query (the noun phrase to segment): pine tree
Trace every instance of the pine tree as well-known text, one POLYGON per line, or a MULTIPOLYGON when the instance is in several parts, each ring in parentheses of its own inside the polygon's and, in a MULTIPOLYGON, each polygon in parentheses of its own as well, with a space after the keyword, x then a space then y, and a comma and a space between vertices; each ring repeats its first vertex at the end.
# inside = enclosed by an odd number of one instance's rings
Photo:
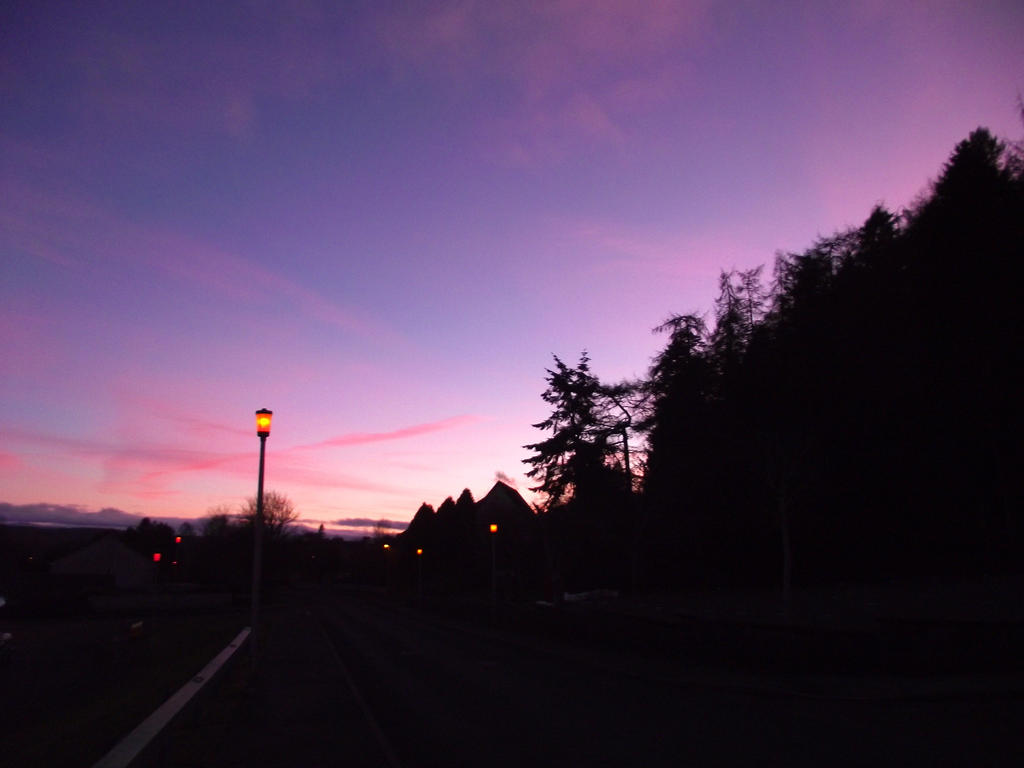
POLYGON ((542 442, 523 446, 536 454, 522 461, 532 467, 525 475, 540 482, 530 489, 544 494, 548 510, 571 498, 597 467, 602 467, 607 449, 607 433, 601 428, 599 413, 600 381, 590 373, 589 358, 584 351, 576 367, 569 367, 555 355, 555 368, 547 370, 548 387, 541 397, 553 407, 551 416, 533 427, 552 433, 542 442))

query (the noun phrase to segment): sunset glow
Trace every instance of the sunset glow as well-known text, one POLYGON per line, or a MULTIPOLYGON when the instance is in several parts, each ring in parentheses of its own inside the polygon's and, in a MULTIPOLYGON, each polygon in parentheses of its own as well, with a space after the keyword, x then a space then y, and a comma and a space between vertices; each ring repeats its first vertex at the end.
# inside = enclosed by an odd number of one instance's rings
MULTIPOLYGON (((177 10, 160 3, 54 4, 14 1, 1 10, 3 119, 0 125, 0 516, 12 521, 130 526, 140 517, 195 520, 221 504, 234 508, 255 494, 259 444, 251 436, 253 412, 266 404, 274 411, 274 439, 266 444, 266 488, 289 495, 305 525, 351 536, 401 530, 423 501, 435 506, 468 487, 478 499, 501 477, 532 500, 521 462, 548 411, 540 396, 553 353, 572 361, 587 348, 596 375, 607 382, 642 376, 664 339, 650 332, 672 313, 710 310, 720 269, 770 265, 776 252, 806 248, 817 235, 860 224, 878 201, 896 209, 911 204, 959 141, 980 124, 1007 139, 1022 135, 1016 103, 1024 87, 1024 4, 994 2, 767 4, 700 0, 510 3, 213 3, 177 10)), ((258 418, 257 434, 270 431, 270 413, 258 418)))

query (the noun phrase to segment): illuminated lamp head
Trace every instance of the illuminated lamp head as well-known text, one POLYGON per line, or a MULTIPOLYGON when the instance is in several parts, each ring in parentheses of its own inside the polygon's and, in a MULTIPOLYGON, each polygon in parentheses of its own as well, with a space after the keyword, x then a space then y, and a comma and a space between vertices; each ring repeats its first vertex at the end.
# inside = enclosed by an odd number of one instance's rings
POLYGON ((272 415, 272 411, 265 409, 256 410, 256 417, 257 435, 264 438, 270 435, 272 415))
POLYGON ((489 526, 490 533, 495 534, 497 533, 498 529, 498 525, 495 523, 491 523, 489 526))
POLYGON ((154 552, 152 556, 153 562, 158 563, 161 561, 162 556, 160 552, 154 552))
POLYGON ((417 556, 422 556, 423 552, 423 549, 421 548, 417 548, 416 552, 417 556))

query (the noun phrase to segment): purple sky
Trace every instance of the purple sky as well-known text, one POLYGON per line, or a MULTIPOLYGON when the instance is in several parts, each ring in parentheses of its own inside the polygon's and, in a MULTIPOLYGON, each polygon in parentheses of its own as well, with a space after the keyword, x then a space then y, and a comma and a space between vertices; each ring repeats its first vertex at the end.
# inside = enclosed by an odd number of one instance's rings
POLYGON ((522 445, 541 436, 529 426, 547 415, 540 395, 552 352, 571 363, 587 347, 597 376, 610 381, 642 375, 664 339, 649 332, 671 313, 710 309, 719 269, 771 263, 777 250, 805 249, 816 236, 861 223, 877 201, 899 209, 920 193, 959 140, 980 124, 1009 139, 1021 134, 1015 103, 1024 87, 1024 6, 1018 2, 721 3, 624 0, 418 3, 350 2, 53 3, 12 1, 0 9, 0 501, 30 510, 122 511, 159 517, 193 517, 254 494, 258 451, 253 412, 264 406, 276 412, 267 458, 267 487, 290 495, 305 521, 408 520, 422 500, 435 504, 467 487, 479 498, 502 472, 524 489, 522 445))

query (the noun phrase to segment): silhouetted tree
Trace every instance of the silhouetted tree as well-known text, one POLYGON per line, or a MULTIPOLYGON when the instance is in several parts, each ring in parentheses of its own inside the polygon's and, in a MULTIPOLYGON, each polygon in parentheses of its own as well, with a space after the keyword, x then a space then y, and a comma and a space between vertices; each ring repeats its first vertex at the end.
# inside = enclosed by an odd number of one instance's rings
POLYGON ((551 417, 535 426, 548 433, 526 461, 544 499, 541 509, 555 568, 593 579, 593 569, 610 562, 596 529, 583 521, 612 522, 610 497, 623 509, 637 453, 645 455, 636 527, 651 577, 678 584, 779 582, 787 601, 796 583, 810 579, 918 577, 1021 568, 1023 491, 1018 479, 1023 443, 1020 287, 1024 260, 1024 161, 1020 143, 1009 145, 980 128, 958 144, 933 185, 908 211, 897 213, 875 205, 862 225, 818 239, 805 250, 777 255, 771 289, 761 287, 761 269, 722 272, 710 333, 699 315, 674 315, 655 331, 669 335, 665 348, 654 358, 643 390, 604 386, 591 374, 586 354, 574 368, 556 358, 543 398, 553 407, 551 417))
MULTIPOLYGON (((298 520, 298 513, 290 499, 285 494, 275 491, 265 491, 263 502, 263 516, 264 530, 268 537, 277 538, 284 536, 289 532, 289 528, 298 520)), ((257 499, 254 495, 245 502, 240 513, 240 519, 247 525, 252 525, 257 513, 257 499)))
POLYGON ((635 486, 638 452, 642 463, 642 448, 637 444, 641 431, 640 426, 648 415, 650 405, 647 388, 642 381, 623 381, 612 385, 603 384, 599 387, 598 398, 600 413, 601 431, 606 434, 612 461, 620 464, 628 488, 632 491, 635 486))
POLYGON ((149 517, 144 517, 134 528, 130 528, 125 531, 124 538, 125 543, 137 551, 148 557, 154 552, 169 553, 174 541, 174 531, 170 525, 160 522, 153 522, 149 517))
POLYGON ((645 529, 645 510, 641 503, 639 478, 642 478, 646 465, 646 451, 642 449, 643 424, 650 417, 651 401, 648 388, 643 381, 624 381, 613 385, 602 385, 600 392, 604 415, 604 428, 612 445, 617 440, 618 456, 613 456, 612 461, 618 464, 623 477, 623 510, 626 520, 629 561, 629 587, 635 591, 641 579, 640 565, 643 533, 645 529))
MULTIPOLYGON (((532 489, 544 494, 543 512, 551 518, 543 523, 552 565, 558 575, 551 576, 553 582, 564 578, 570 588, 586 588, 602 582, 606 585, 621 583, 629 538, 627 525, 631 491, 624 463, 615 462, 618 446, 626 447, 614 439, 624 430, 622 415, 610 416, 608 391, 590 371, 588 355, 584 352, 575 368, 567 366, 555 355, 555 368, 547 371, 548 389, 541 395, 553 408, 551 417, 533 426, 551 434, 541 442, 525 446, 536 453, 523 461, 532 467, 526 475, 541 481, 532 489)), ((624 391, 616 394, 624 399, 624 391)))
POLYGON ((235 516, 228 505, 218 505, 209 509, 206 514, 200 521, 201 532, 204 537, 221 537, 226 536, 235 516))
POLYGON ((659 580, 681 579, 680 564, 692 571, 697 568, 700 549, 696 534, 697 518, 704 508, 708 439, 712 434, 710 401, 714 385, 713 368, 709 354, 704 320, 696 314, 672 316, 653 332, 668 334, 667 345, 653 360, 647 385, 652 405, 650 416, 643 425, 649 432, 649 457, 644 483, 644 527, 650 535, 650 565, 659 580))
POLYGON ((524 446, 535 453, 523 461, 532 467, 525 475, 541 482, 530 489, 544 494, 546 508, 556 506, 574 494, 578 486, 595 473, 595 468, 603 463, 607 450, 607 434, 600 423, 598 409, 600 382, 590 373, 589 358, 584 351, 577 366, 571 368, 554 355, 555 368, 547 370, 548 387, 541 397, 553 407, 551 415, 533 427, 552 434, 546 440, 524 446))
POLYGON ((712 359, 720 366, 720 375, 727 380, 731 380, 741 361, 750 333, 737 288, 733 281, 734 272, 727 272, 722 270, 719 279, 719 295, 715 300, 715 326, 711 336, 712 359))

